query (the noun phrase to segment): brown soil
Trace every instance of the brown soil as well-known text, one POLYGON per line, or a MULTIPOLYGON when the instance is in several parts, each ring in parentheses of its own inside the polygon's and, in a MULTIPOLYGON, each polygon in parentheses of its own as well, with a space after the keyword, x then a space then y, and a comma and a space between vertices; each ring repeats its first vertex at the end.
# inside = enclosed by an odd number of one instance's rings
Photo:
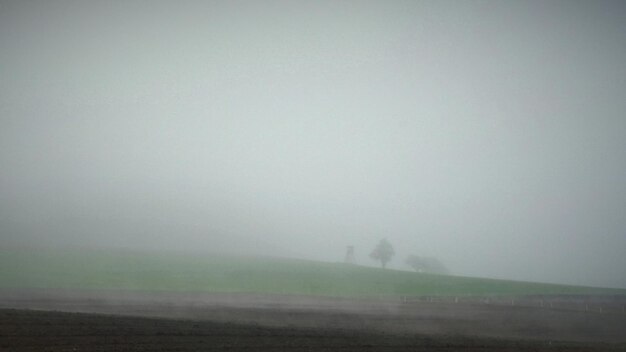
POLYGON ((359 351, 363 350, 424 351, 626 351, 626 315, 618 312, 604 313, 487 305, 422 302, 405 303, 381 300, 357 300, 288 296, 279 296, 120 292, 116 291, 4 291, 0 295, 0 323, 0 351, 147 351, 250 350, 273 351, 297 350, 318 351, 359 351))

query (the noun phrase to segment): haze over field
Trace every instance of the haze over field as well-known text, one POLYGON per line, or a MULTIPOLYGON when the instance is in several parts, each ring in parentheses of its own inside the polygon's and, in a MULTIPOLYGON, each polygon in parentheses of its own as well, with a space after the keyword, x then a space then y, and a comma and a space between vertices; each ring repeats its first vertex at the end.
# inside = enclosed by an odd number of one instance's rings
POLYGON ((239 252, 341 262, 347 245, 354 245, 357 264, 377 265, 367 256, 381 238, 387 238, 397 251, 389 267, 409 269, 402 261, 410 254, 439 258, 454 274, 626 288, 626 5, 616 1, 447 2, 443 1, 223 1, 0 1, 0 247, 20 245, 88 246, 239 252))

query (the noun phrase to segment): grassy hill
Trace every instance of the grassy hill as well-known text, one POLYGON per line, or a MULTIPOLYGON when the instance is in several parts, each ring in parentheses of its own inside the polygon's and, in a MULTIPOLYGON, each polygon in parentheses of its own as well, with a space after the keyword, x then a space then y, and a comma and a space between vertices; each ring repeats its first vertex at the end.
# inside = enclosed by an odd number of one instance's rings
POLYGON ((554 294, 626 294, 626 290, 549 284, 425 274, 330 263, 288 259, 242 257, 218 255, 193 255, 120 251, 72 250, 43 250, 22 249, 18 250, 0 250, 0 288, 69 288, 192 291, 219 292, 245 292, 303 294, 338 296, 412 295, 491 295, 554 294))

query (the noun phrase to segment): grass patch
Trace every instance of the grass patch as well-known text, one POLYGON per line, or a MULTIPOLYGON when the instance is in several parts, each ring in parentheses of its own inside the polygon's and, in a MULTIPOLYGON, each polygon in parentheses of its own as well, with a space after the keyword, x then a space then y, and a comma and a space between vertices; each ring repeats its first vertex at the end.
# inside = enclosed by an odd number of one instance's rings
POLYGON ((338 263, 328 263, 303 260, 215 255, 194 255, 121 251, 73 250, 0 250, 0 288, 54 288, 160 290, 204 292, 246 292, 322 295, 330 296, 469 295, 579 294, 626 294, 626 290, 550 284, 426 274, 349 265, 338 263))

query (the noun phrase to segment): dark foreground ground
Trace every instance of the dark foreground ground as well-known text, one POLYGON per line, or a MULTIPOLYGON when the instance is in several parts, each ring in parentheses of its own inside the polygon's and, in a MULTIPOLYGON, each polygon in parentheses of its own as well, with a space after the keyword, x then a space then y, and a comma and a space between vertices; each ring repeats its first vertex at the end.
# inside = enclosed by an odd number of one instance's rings
POLYGON ((279 296, 120 292, 112 291, 6 291, 0 291, 0 351, 290 351, 614 351, 626 351, 626 315, 619 311, 579 311, 512 306, 421 302, 403 302, 379 300, 362 300, 293 296, 279 296))
POLYGON ((114 316, 94 314, 1 309, 0 314, 0 350, 5 351, 426 351, 623 351, 625 346, 602 344, 526 341, 438 335, 428 336, 397 334, 328 328, 284 328, 201 321, 114 316))

